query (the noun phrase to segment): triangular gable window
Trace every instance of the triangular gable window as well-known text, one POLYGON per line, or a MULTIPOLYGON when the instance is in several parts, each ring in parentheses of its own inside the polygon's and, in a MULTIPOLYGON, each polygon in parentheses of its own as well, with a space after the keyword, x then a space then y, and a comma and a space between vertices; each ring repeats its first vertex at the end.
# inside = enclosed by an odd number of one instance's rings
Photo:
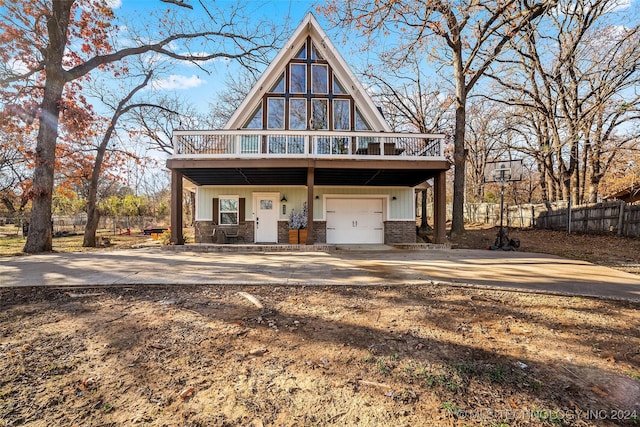
POLYGON ((344 88, 335 75, 334 73, 333 78, 333 93, 336 94, 347 94, 346 90, 344 88))
POLYGON ((306 46, 306 42, 305 42, 302 47, 299 51, 295 57, 295 59, 306 59, 307 55, 306 46))
POLYGON ((323 58, 320 54, 315 45, 316 44, 312 44, 311 57, 312 60, 323 60, 323 58))
POLYGON ((255 112, 251 118, 244 127, 244 128, 249 129, 262 129, 263 127, 263 121, 262 104, 260 104, 255 112))
POLYGON ((280 78, 276 84, 273 87, 270 92, 273 93, 278 93, 280 94, 285 93, 285 83, 284 74, 282 74, 280 78))
POLYGON ((355 111, 355 130, 360 131, 372 130, 371 129, 371 128, 361 114, 358 108, 356 108, 355 111))
POLYGON ((343 84, 344 75, 340 79, 334 71, 331 61, 325 59, 320 53, 319 45, 315 44, 311 36, 307 36, 295 55, 290 58, 284 69, 271 70, 280 73, 271 88, 263 94, 261 104, 246 123, 244 128, 252 129, 304 131, 310 130, 349 131, 370 131, 372 128, 358 108, 355 100, 346 88, 354 82, 346 82, 347 86, 343 84))

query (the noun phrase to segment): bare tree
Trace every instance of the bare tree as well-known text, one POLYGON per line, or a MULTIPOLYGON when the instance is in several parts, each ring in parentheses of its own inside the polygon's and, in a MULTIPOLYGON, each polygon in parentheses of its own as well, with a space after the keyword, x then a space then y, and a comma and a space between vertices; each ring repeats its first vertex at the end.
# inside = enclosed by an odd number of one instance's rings
POLYGON ((414 55, 406 58, 406 68, 398 69, 396 63, 383 55, 378 64, 370 65, 361 73, 363 80, 372 87, 372 95, 375 101, 382 107, 385 118, 393 129, 397 131, 404 131, 408 130, 423 133, 436 133, 446 131, 452 128, 453 120, 451 109, 453 102, 453 94, 433 88, 433 79, 426 76, 421 66, 419 58, 414 55))
MULTIPOLYGON (((1 87, 10 89, 3 91, 3 95, 15 96, 16 92, 27 92, 39 99, 39 126, 35 152, 36 158, 33 178, 31 228, 24 248, 24 252, 42 252, 52 249, 51 207, 60 116, 64 113, 64 91, 94 70, 104 68, 126 58, 152 52, 175 59, 202 63, 217 58, 234 59, 248 65, 263 58, 264 53, 274 46, 278 32, 268 25, 242 25, 241 8, 231 8, 222 13, 211 13, 211 8, 205 8, 208 18, 199 22, 199 12, 182 7, 187 15, 157 21, 158 26, 167 25, 150 38, 140 39, 135 46, 115 50, 108 41, 113 11, 104 5, 97 9, 84 0, 39 0, 28 8, 21 8, 25 0, 6 5, 0 10, 1 26, 12 29, 11 38, 0 37, 3 58, 23 57, 26 70, 16 67, 9 69, 5 68, 0 76, 1 87), (193 53, 192 43, 201 44, 206 53, 193 53), (32 92, 28 82, 43 82, 37 92, 32 92)), ((189 3, 182 0, 180 6, 185 6, 189 3)))
POLYGON ((617 3, 611 0, 561 2, 554 14, 545 19, 544 23, 528 29, 526 42, 515 47, 517 54, 512 61, 501 61, 509 73, 491 75, 502 87, 502 95, 490 97, 521 109, 521 116, 530 118, 528 128, 535 131, 538 152, 537 157, 543 188, 550 200, 571 198, 577 203, 586 200, 594 202, 598 199, 598 186, 615 157, 637 140, 637 130, 627 124, 638 119, 638 108, 640 99, 635 91, 640 80, 640 28, 615 26, 607 19, 610 11, 617 3))
POLYGON ((467 162, 468 167, 467 176, 467 192, 472 202, 483 202, 485 195, 485 184, 484 180, 486 163, 501 159, 509 150, 509 146, 514 132, 510 130, 512 117, 503 109, 499 109, 500 105, 480 99, 474 99, 468 109, 469 118, 467 122, 466 145, 468 151, 467 162))
POLYGON ((388 54, 402 64, 409 54, 420 52, 439 60, 441 64, 451 65, 455 90, 455 102, 454 162, 455 167, 452 233, 464 232, 465 166, 466 162, 465 139, 467 98, 478 81, 487 71, 509 42, 519 36, 523 28, 535 21, 553 7, 557 0, 542 0, 538 1, 510 0, 500 2, 479 0, 459 1, 433 0, 421 2, 409 0, 382 1, 356 0, 345 1, 333 0, 325 9, 327 16, 339 25, 354 26, 373 43, 382 35, 391 34, 397 35, 399 40, 388 54), (441 45, 437 47, 433 44, 439 41, 441 45))
POLYGON ((258 76, 250 70, 244 69, 238 73, 228 74, 225 80, 225 86, 217 95, 217 101, 211 106, 210 113, 205 119, 205 123, 212 128, 222 128, 228 121, 248 94, 257 80, 258 76))

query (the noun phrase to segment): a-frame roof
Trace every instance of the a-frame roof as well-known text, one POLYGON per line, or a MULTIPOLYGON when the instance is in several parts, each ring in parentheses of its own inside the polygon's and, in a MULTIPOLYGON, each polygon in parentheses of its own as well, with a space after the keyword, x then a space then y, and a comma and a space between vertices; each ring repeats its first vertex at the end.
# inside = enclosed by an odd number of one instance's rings
POLYGON ((295 56, 309 36, 323 58, 327 60, 333 69, 334 73, 345 87, 344 88, 353 98, 360 112, 373 131, 380 131, 391 132, 391 129, 362 85, 351 70, 347 63, 334 46, 313 15, 309 12, 294 32, 283 48, 274 59, 226 124, 224 129, 238 129, 242 127, 258 105, 266 91, 274 85, 291 59, 295 56))

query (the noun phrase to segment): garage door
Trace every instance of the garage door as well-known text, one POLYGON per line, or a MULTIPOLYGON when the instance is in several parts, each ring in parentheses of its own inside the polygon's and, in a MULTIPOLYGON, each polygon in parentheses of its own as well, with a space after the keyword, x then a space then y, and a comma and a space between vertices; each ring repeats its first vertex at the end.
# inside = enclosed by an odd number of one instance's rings
POLYGON ((350 199, 328 198, 326 202, 326 213, 327 243, 334 244, 377 244, 384 243, 383 222, 383 199, 350 199))

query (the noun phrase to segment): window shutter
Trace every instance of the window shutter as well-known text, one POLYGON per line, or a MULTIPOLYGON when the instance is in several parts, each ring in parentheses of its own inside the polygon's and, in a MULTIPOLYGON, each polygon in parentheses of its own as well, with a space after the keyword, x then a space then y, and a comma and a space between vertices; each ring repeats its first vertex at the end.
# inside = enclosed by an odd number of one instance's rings
POLYGON ((213 198, 213 208, 212 213, 213 211, 212 220, 213 224, 216 225, 218 224, 219 214, 219 199, 217 198, 213 198))
POLYGON ((239 198, 239 205, 238 220, 239 224, 241 224, 245 223, 245 198, 239 198))

